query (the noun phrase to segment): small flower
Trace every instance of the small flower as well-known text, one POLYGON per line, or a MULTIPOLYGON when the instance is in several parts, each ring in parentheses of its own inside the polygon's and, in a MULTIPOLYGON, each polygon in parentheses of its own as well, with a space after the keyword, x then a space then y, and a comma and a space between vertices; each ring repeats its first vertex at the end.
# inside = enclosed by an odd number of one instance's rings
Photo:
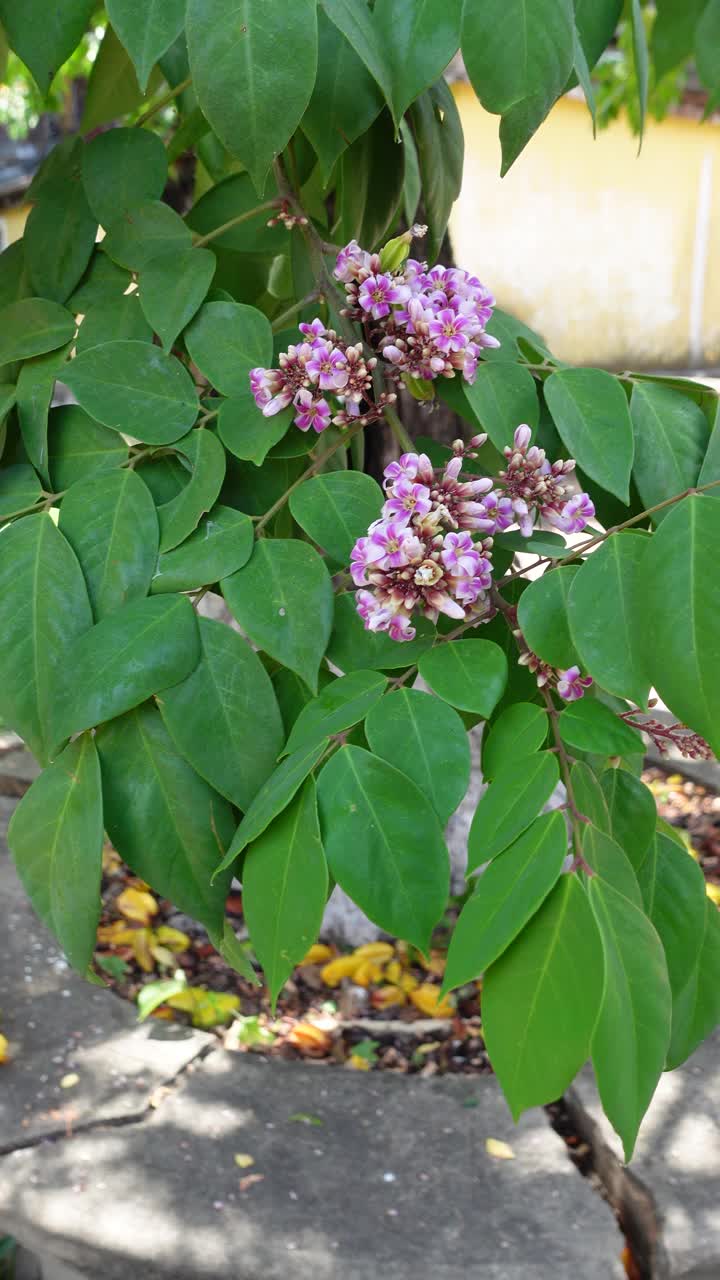
POLYGON ((380 568, 386 569, 403 567, 422 553, 422 545, 419 540, 407 527, 405 522, 401 521, 377 522, 369 534, 367 553, 369 562, 376 562, 380 568))
POLYGON ((587 524, 595 515, 595 507, 589 496, 585 493, 580 493, 570 498, 563 506, 559 512, 548 512, 548 519, 555 527, 564 532, 572 533, 581 532, 587 524))
POLYGON ((311 323, 299 323, 299 329, 314 347, 316 341, 323 339, 327 331, 320 318, 315 318, 311 323))
POLYGON ((365 590, 361 590, 356 593, 356 609, 364 623, 365 629, 373 632, 387 630, 392 616, 391 610, 380 602, 372 592, 365 590))
POLYGON ((414 483, 410 480, 400 479, 393 485, 383 509, 383 515, 387 518, 395 516, 403 519, 406 524, 414 516, 425 516, 430 512, 432 504, 429 489, 425 485, 414 483))
POLYGON ((446 568, 455 574, 471 576, 476 572, 480 558, 475 548, 469 533, 465 532, 458 533, 450 532, 445 536, 441 556, 442 561, 446 568))
POLYGON ((479 505, 482 509, 482 516, 478 519, 476 527, 489 533, 494 534, 508 529, 515 520, 511 499, 502 495, 496 491, 492 491, 485 496, 479 505))
POLYGON ((361 271, 365 268, 369 262, 370 256, 367 252, 361 249, 356 240, 352 239, 338 254, 334 274, 339 281, 346 283, 356 280, 361 271))
POLYGON ((385 485, 386 489, 391 484, 400 479, 406 479, 411 480, 415 479, 418 469, 418 455, 411 453, 405 453, 397 460, 392 462, 384 469, 385 485))
POLYGON ((585 688, 591 686, 593 682, 591 677, 580 677, 580 667, 575 665, 566 670, 559 671, 557 681, 557 691, 561 698, 568 702, 577 700, 583 697, 585 688))
POLYGON ((405 301, 409 296, 409 291, 406 287, 396 284, 393 278, 386 274, 372 274, 360 285, 359 298, 360 306, 371 315, 373 319, 379 320, 390 314, 390 304, 405 301))
POLYGON ((313 348, 312 354, 306 364, 307 372, 313 382, 317 382, 321 390, 342 390, 347 385, 349 374, 346 356, 342 351, 326 342, 316 342, 313 348))
POLYGON ((469 338, 465 332, 469 325, 469 321, 448 307, 436 313, 435 318, 429 322, 429 332, 439 350, 445 353, 458 352, 466 347, 469 338))
POLYGON ((367 570, 371 562, 368 556, 369 538, 361 537, 356 542, 351 551, 350 571, 354 584, 359 587, 368 585, 367 570))
POLYGON ((312 428, 319 434, 330 425, 331 415, 330 406, 324 398, 315 399, 310 391, 302 388, 295 397, 295 404, 298 410, 294 420, 299 429, 304 432, 312 428))
POLYGON ((393 614, 389 621, 388 628, 390 636, 394 641, 402 642, 415 640, 416 630, 412 625, 409 617, 406 612, 393 614))

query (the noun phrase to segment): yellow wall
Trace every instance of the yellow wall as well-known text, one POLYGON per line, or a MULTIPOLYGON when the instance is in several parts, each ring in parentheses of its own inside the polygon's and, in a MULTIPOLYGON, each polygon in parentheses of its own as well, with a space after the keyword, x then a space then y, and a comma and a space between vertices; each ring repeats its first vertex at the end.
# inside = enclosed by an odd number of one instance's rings
POLYGON ((23 233, 26 219, 30 211, 29 204, 0 209, 0 243, 4 246, 20 238, 23 233))
POLYGON ((456 262, 477 272, 495 294, 498 304, 537 329, 560 358, 609 366, 706 367, 720 363, 720 126, 675 116, 649 124, 641 151, 625 123, 618 120, 593 141, 590 117, 583 102, 562 98, 505 178, 499 179, 498 118, 484 112, 468 83, 453 86, 466 136, 464 185, 449 224, 456 262))

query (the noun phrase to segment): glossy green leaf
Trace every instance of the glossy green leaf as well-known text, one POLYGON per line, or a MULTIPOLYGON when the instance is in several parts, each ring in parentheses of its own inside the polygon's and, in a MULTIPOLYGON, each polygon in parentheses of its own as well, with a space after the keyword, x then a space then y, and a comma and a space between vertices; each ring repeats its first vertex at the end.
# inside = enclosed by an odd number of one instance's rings
POLYGON ((368 129, 382 109, 383 101, 378 85, 355 50, 321 7, 318 11, 318 67, 314 90, 302 122, 302 128, 318 156, 324 179, 329 176, 337 159, 345 149, 368 129))
POLYGON ((39 478, 31 466, 24 464, 18 464, 0 469, 0 521, 14 513, 32 505, 40 499, 43 490, 39 478))
POLYGON ((660 936, 665 952, 673 998, 677 998, 690 979, 704 938, 706 899, 704 876, 691 854, 659 831, 639 869, 638 875, 647 913, 660 936))
POLYGON ((301 785, 312 771, 325 750, 325 742, 306 748, 301 748, 281 762, 262 786, 254 798, 236 831, 230 847, 218 868, 218 872, 230 867, 245 847, 263 833, 272 821, 282 813, 297 793, 301 785))
POLYGON ((79 355, 94 347, 101 346, 114 341, 137 341, 147 343, 152 343, 152 330, 142 311, 138 294, 134 292, 91 306, 82 319, 75 346, 75 354, 79 355))
POLYGON ((606 799, 613 837, 625 852, 636 870, 640 867, 650 843, 654 836, 657 812, 653 793, 638 779, 624 768, 605 770, 600 777, 600 784, 606 799))
POLYGON ((465 4, 462 31, 462 53, 470 80, 483 106, 490 112, 501 114, 525 99, 541 98, 546 112, 565 87, 573 65, 573 0, 563 0, 549 7, 543 0, 486 0, 482 5, 465 4))
POLYGON ((139 341, 114 341, 91 349, 76 357, 67 367, 63 379, 74 393, 79 403, 97 421, 150 444, 165 444, 178 440, 192 425, 200 408, 190 374, 179 361, 162 353, 157 347, 139 341))
POLYGON ((486 972, 483 984, 483 1033, 491 1061, 516 1121, 524 1109, 551 1102, 561 1096, 588 1057, 603 995, 603 954, 599 931, 585 893, 575 875, 565 875, 557 884, 516 940, 486 972))
POLYGON ((356 540, 367 533, 369 525, 378 518, 383 504, 383 493, 376 481, 358 471, 340 471, 316 476, 306 481, 290 495, 289 506, 293 517, 311 539, 340 563, 348 564, 352 548, 356 540))
POLYGON ((698 478, 698 486, 713 485, 708 491, 710 497, 720 498, 720 413, 716 412, 713 429, 709 439, 706 452, 698 478))
POLYGON ((50 410, 48 430, 48 457, 51 480, 55 491, 63 491, 76 482, 119 467, 128 457, 128 447, 118 433, 96 422, 78 405, 63 405, 50 410))
MULTIPOLYGON (((200 236, 215 232, 234 220, 239 220, 213 239, 214 248, 246 254, 278 254, 287 249, 287 232, 281 224, 271 228, 267 224, 272 212, 264 208, 253 216, 240 220, 242 215, 258 209, 258 197, 249 174, 241 173, 226 177, 204 193, 186 216, 187 225, 200 236)), ((271 178, 268 182, 268 198, 272 198, 275 193, 271 178)), ((245 270, 250 259, 240 259, 245 270)))
POLYGON ((640 910, 643 906, 643 900, 638 881, 631 861, 617 842, 605 832, 590 824, 583 827, 582 834, 582 844, 583 856, 598 877, 631 902, 640 910))
MULTIPOLYGON (((143 98, 132 63, 112 27, 108 24, 90 73, 81 123, 81 128, 86 134, 101 124, 118 119, 136 109, 143 98)), ((153 90, 163 78, 157 67, 150 78, 149 90, 153 90)))
POLYGON ((643 753, 642 739, 637 731, 629 726, 604 704, 586 695, 581 699, 566 706, 559 716, 558 721, 560 732, 565 744, 572 748, 604 756, 618 756, 643 753))
POLYGON ((687 983, 674 997, 673 1001, 671 1041, 666 1065, 668 1069, 674 1069, 687 1059, 720 1022, 720 916, 714 903, 708 899, 706 903, 705 926, 700 948, 687 983))
POLYGON ((391 639, 387 633, 366 631, 356 609, 354 592, 338 595, 335 601, 333 628, 327 650, 327 656, 333 664, 346 673, 361 669, 391 669, 409 667, 433 645, 435 630, 427 620, 420 620, 416 628, 417 635, 414 641, 400 643, 391 639))
POLYGON ((246 641, 225 624, 201 617, 199 621, 201 651, 199 663, 182 682, 164 690, 157 699, 165 724, 182 754, 209 783, 241 810, 247 810, 262 785, 273 771, 284 737, 282 722, 270 679, 257 656, 246 641))
POLYGON ((357 4, 352 0, 322 0, 322 6, 331 20, 344 35, 379 86, 388 105, 392 107, 393 93, 392 76, 383 35, 379 25, 374 22, 369 10, 365 4, 357 4))
POLYGON ((78 285, 93 252, 97 230, 97 221, 90 210, 80 178, 78 174, 69 180, 58 180, 43 187, 37 203, 28 217, 24 232, 25 261, 33 291, 37 296, 63 303, 78 285))
POLYGON ((495 536, 494 541, 496 547, 510 550, 514 553, 519 552, 531 555, 536 555, 556 559, 563 559, 569 550, 562 535, 543 530, 533 534, 530 538, 524 538, 519 531, 514 530, 509 532, 495 536))
POLYGON ((513 443, 513 435, 518 425, 526 424, 535 429, 539 419, 539 404, 533 376, 523 365, 499 362, 479 365, 474 383, 465 385, 465 394, 481 425, 497 449, 502 450, 513 443))
POLYGON ((145 93, 151 69, 183 30, 185 18, 185 0, 107 0, 108 16, 120 40, 126 49, 134 65, 141 90, 145 93))
POLYGON ((651 47, 652 59, 657 79, 676 67, 693 53, 694 39, 699 20, 707 4, 707 0, 656 0, 656 15, 652 30, 651 47))
POLYGON ((84 149, 82 157, 82 180, 88 202, 97 220, 106 228, 132 208, 148 200, 160 200, 167 178, 167 157, 161 139, 148 129, 120 128, 112 129, 95 137, 84 149))
POLYGON ((47 435, 49 410, 55 387, 56 380, 65 363, 69 349, 69 345, 25 361, 20 368, 15 394, 19 427, 28 459, 39 472, 46 484, 49 484, 49 468, 47 435))
POLYGON ((225 475, 225 453, 216 436, 209 430, 203 428, 191 432, 187 438, 178 442, 178 447, 189 460, 192 470, 188 483, 173 499, 159 507, 158 514, 160 525, 160 552, 169 551, 185 540, 196 528, 202 516, 208 513, 217 500, 225 475))
POLYGON ((468 838, 468 873, 505 850, 531 824, 550 797, 560 777, 557 757, 549 752, 539 752, 525 757, 519 756, 501 768, 480 800, 473 818, 468 838))
POLYGON ((331 873, 339 884, 379 927, 426 950, 434 927, 444 910, 449 887, 449 860, 440 825, 428 798, 406 775, 361 748, 344 745, 328 762, 319 775, 318 796, 323 840, 331 873))
POLYGON ((218 860, 231 841, 234 822, 230 806, 200 778, 175 748, 158 711, 148 703, 103 726, 95 737, 101 764, 106 829, 116 849, 129 866, 161 896, 168 898, 176 908, 203 922, 211 931, 222 933, 225 900, 230 883, 229 872, 210 882, 218 860))
POLYGON ((503 768, 514 759, 532 754, 544 744, 548 730, 547 712, 541 707, 530 703, 517 702, 507 708, 484 735, 482 749, 482 769, 484 777, 491 779, 503 768))
POLYGON ((91 307, 114 301, 123 295, 132 281, 131 273, 116 264, 103 252, 97 247, 92 256, 88 267, 78 287, 67 301, 67 308, 75 313, 86 314, 91 307))
POLYGON ((626 505, 629 501, 629 482, 634 453, 633 427, 626 397, 621 385, 612 375, 601 369, 557 369, 544 383, 544 395, 556 427, 570 455, 590 478, 626 505))
POLYGON ((318 668, 329 638, 333 613, 333 596, 330 578, 322 559, 310 546, 296 540, 259 540, 249 563, 221 583, 222 591, 231 612, 255 644, 277 660, 298 673, 315 693, 317 687, 318 668))
POLYGON ((185 333, 186 346, 193 361, 216 389, 227 395, 241 395, 247 391, 250 370, 256 366, 268 366, 272 361, 272 333, 269 320, 256 308, 237 303, 213 302, 204 305, 185 333))
POLYGON ((330 682, 313 701, 308 702, 301 711, 293 727, 282 754, 286 755, 304 747, 310 747, 361 722, 382 696, 387 684, 387 678, 379 673, 370 671, 357 671, 330 682))
MULTIPOLYGON (((709 429, 706 417, 699 405, 672 388, 648 381, 635 383, 630 404, 635 437, 635 452, 633 476, 644 507, 648 508, 696 484, 709 439, 709 429)), ((673 508, 665 508, 653 515, 654 522, 659 523, 673 508)))
POLYGON ((328 873, 320 834, 315 783, 309 778, 292 803, 250 847, 243 865, 243 911, 253 945, 264 971, 273 1007, 281 989, 295 966, 300 962, 317 937, 321 924, 328 891, 328 873))
POLYGON ((361 244, 379 248, 395 223, 403 192, 404 174, 404 145, 401 137, 398 143, 389 111, 383 110, 368 132, 358 139, 341 157, 337 189, 337 213, 336 234, 341 242, 355 237, 361 244))
POLYGON ((151 494, 140 478, 131 469, 120 469, 79 482, 74 485, 61 503, 59 527, 73 549, 83 570, 96 622, 122 608, 129 602, 147 596, 157 558, 158 542, 158 520, 151 494))
POLYGON ((315 0, 298 0, 294 5, 279 7, 271 0, 188 0, 186 23, 189 63, 198 102, 216 135, 232 154, 237 156, 249 172, 259 193, 263 192, 265 180, 274 158, 285 146, 299 124, 313 91, 317 66, 317 8, 315 0))
POLYGON ((371 751, 399 769, 413 780, 432 805, 441 823, 445 825, 464 797, 469 784, 471 760, 467 732, 458 714, 442 701, 418 690, 401 687, 377 703, 366 719, 365 732, 371 751))
POLYGON ((5 723, 18 732, 41 763, 47 762, 53 742, 49 720, 57 685, 75 643, 92 626, 92 614, 81 569, 73 552, 49 515, 44 513, 30 516, 0 530, 0 631, 3 641, 0 651, 0 715, 5 723))
POLYGON ((292 422, 294 411, 291 406, 268 418, 264 417, 256 404, 248 384, 243 392, 238 392, 221 403, 217 423, 218 435, 227 449, 238 458, 254 462, 257 467, 262 464, 271 448, 283 438, 292 422))
POLYGON ((507 662, 501 649, 492 642, 483 640, 458 640, 434 646, 417 661, 420 674, 438 696, 461 710, 476 712, 486 718, 490 716, 503 693, 507 680, 507 662))
POLYGON ((478 978, 509 946, 540 907, 560 875, 567 850, 567 832, 563 816, 557 812, 539 816, 520 837, 492 862, 479 879, 475 891, 462 909, 451 938, 442 990, 447 991, 478 978))
POLYGON ((444 80, 440 80, 416 101, 410 111, 422 187, 423 207, 429 230, 423 251, 431 263, 435 262, 439 254, 446 232, 451 209, 460 192, 463 171, 464 139, 459 113, 452 94, 444 80))
POLYGON ((75 322, 70 312, 56 302, 42 298, 26 298, 3 307, 0 311, 0 366, 55 350, 68 342, 75 334, 75 322))
POLYGON ((217 503, 190 536, 173 550, 160 555, 153 572, 150 589, 152 594, 186 591, 218 582, 247 563, 252 553, 254 541, 252 523, 248 515, 217 503))
POLYGON ((140 272, 157 255, 184 250, 192 245, 192 234, 181 217, 168 205, 158 200, 147 200, 133 206, 130 210, 118 215, 107 229, 107 234, 102 243, 102 251, 121 267, 140 272))
POLYGON ((104 618, 74 642, 66 655, 66 662, 55 686, 51 714, 52 739, 55 746, 72 734, 119 716, 137 706, 148 698, 185 678, 195 667, 201 653, 196 617, 188 599, 182 596, 160 596, 136 600, 104 618), (76 672, 82 672, 82 681, 77 681, 76 672))
POLYGON ((640 908, 599 875, 589 885, 590 902, 601 934, 605 965, 605 989, 599 1017, 592 1041, 592 1059, 599 1092, 606 1115, 623 1140, 626 1161, 630 1159, 639 1127, 663 1070, 670 1036, 671 995, 662 945, 654 928, 640 908))
POLYGON ((96 5, 94 0, 65 0, 54 8, 49 8, 45 0, 22 0, 21 5, 15 0, 0 0, 0 19, 10 46, 27 66, 40 89, 41 97, 45 97, 57 72, 73 51, 83 35, 96 5))
POLYGON ((67 746, 55 762, 42 772, 21 800, 10 823, 8 841, 21 879, 36 912, 56 937, 72 966, 84 975, 92 959, 100 910, 100 893, 104 825, 99 761, 92 737, 86 733, 67 746))
POLYGON ((570 592, 578 569, 572 566, 554 568, 531 582, 523 593, 518 606, 518 624, 530 649, 546 662, 560 669, 567 669, 579 661, 570 631, 567 609, 570 592))
POLYGON ((399 121, 407 109, 420 93, 440 77, 459 48, 463 0, 378 0, 373 11, 373 25, 378 33, 389 66, 394 118, 399 121))
POLYGON ((216 270, 215 254, 203 248, 189 248, 155 256, 140 273, 140 304, 149 323, 160 338, 165 351, 169 353, 176 338, 196 313, 206 296, 216 270))
POLYGON ((678 718, 705 737, 716 752, 720 753, 720 633, 716 622, 720 612, 720 577, 716 568, 717 549, 720 544, 720 503, 705 494, 686 498, 676 505, 648 543, 642 565, 639 605, 648 637, 652 635, 652 644, 646 647, 645 661, 649 678, 660 696, 678 718))
POLYGON ((613 694, 632 700, 642 707, 647 705, 649 682, 645 674, 645 653, 647 646, 647 620, 640 604, 641 585, 644 574, 643 561, 647 546, 646 536, 627 530, 611 536, 588 557, 572 579, 565 605, 570 632, 580 663, 601 686, 613 694))
POLYGON ((611 820, 605 793, 595 772, 584 761, 577 761, 571 768, 570 777, 574 802, 580 814, 590 822, 598 830, 607 834, 614 834, 623 849, 624 847, 619 833, 615 835, 611 828, 611 820))

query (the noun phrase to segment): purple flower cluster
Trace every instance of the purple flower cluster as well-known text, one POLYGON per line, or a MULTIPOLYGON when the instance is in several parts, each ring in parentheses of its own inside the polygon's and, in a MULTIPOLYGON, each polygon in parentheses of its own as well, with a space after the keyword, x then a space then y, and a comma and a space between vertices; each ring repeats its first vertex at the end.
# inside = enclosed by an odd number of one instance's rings
POLYGON ((341 426, 361 415, 361 401, 370 402, 372 395, 372 371, 377 362, 376 358, 364 359, 362 343, 349 344, 317 319, 299 325, 304 341, 287 349, 279 358, 279 369, 253 368, 250 373, 250 387, 256 403, 266 417, 272 416, 292 404, 296 410, 294 421, 300 430, 322 432, 333 422, 341 426))
POLYGON ((465 270, 437 265, 428 271, 427 263, 408 258, 397 271, 383 270, 380 255, 366 252, 353 240, 338 253, 334 275, 345 285, 347 300, 346 315, 368 327, 373 347, 401 373, 414 378, 431 380, 440 376, 453 377, 459 371, 468 382, 474 381, 481 348, 499 346, 498 340, 485 332, 494 307, 494 298, 481 282, 465 270))
POLYGON ((595 513, 594 503, 585 492, 566 498, 567 489, 561 480, 575 469, 575 460, 548 462, 544 450, 530 445, 531 429, 524 423, 515 430, 513 446, 503 449, 508 465, 498 474, 505 493, 494 488, 482 502, 487 517, 478 527, 489 532, 501 532, 516 522, 522 535, 527 538, 532 534, 535 518, 538 513, 557 529, 566 532, 581 532, 595 513))

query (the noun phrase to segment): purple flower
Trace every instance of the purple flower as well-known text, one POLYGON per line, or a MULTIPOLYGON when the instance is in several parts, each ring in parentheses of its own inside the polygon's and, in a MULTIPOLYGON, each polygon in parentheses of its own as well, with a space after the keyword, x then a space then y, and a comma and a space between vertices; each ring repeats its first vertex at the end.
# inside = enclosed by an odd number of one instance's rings
POLYGON ((591 677, 581 677, 579 667, 575 665, 566 670, 558 672, 557 687, 558 694, 566 701, 575 701, 583 696, 585 688, 591 686, 593 682, 591 677))
POLYGON ((589 520, 595 516, 595 507, 589 496, 585 492, 572 496, 564 505, 559 513, 552 512, 548 513, 548 519, 555 527, 564 532, 571 533, 582 532, 589 520))
POLYGON ((391 610, 380 602, 371 591, 361 590, 356 593, 356 609, 364 624, 365 629, 373 632, 387 630, 392 616, 391 610))
POLYGON ((480 559, 479 555, 468 532, 455 533, 451 532, 445 535, 441 556, 442 562, 451 573, 471 576, 477 572, 480 559))
MULTIPOLYGON (((454 581, 454 591, 456 599, 464 605, 474 604, 484 591, 488 590, 492 584, 492 579, 489 571, 475 577, 463 577, 454 581)), ((489 565, 488 561, 483 561, 483 565, 489 565)))
POLYGON ((388 630, 391 638, 395 641, 401 642, 414 640, 416 634, 416 630, 411 624, 409 617, 405 612, 393 614, 389 621, 388 630))
POLYGON ((384 475, 387 487, 391 484, 400 479, 405 479, 412 480, 416 478, 418 467, 418 455, 411 453, 405 453, 397 460, 390 463, 384 470, 384 475))
POLYGON ((414 516, 424 517, 430 512, 431 508, 430 490, 425 485, 414 483, 409 480, 401 479, 396 481, 389 492, 389 496, 383 508, 383 516, 387 518, 398 517, 406 523, 414 516))
POLYGON ((369 562, 376 562, 381 569, 398 568, 408 564, 411 560, 420 556, 423 548, 418 538, 408 530, 403 520, 386 522, 378 521, 369 533, 367 554, 369 562))
POLYGON ((360 285, 359 296, 360 306, 376 320, 386 317, 390 312, 390 304, 406 301, 409 296, 409 290, 404 286, 398 286, 390 275, 384 274, 371 275, 360 285))
POLYGON ((359 587, 367 585, 367 570, 368 566, 371 562, 368 556, 369 539, 366 537, 361 537, 356 542, 351 551, 351 558, 350 571, 354 584, 359 587))
POLYGON ((315 318, 311 323, 300 323, 298 327, 303 334, 314 347, 316 342, 324 337, 327 331, 320 318, 315 318))
POLYGON ((501 532, 509 528, 515 519, 512 502, 510 498, 501 495, 496 491, 492 491, 485 496, 479 505, 482 509, 484 514, 478 521, 476 527, 491 534, 501 532))
POLYGON ((271 399, 277 389, 276 382, 278 371, 257 367, 250 370, 249 378, 251 391, 258 407, 262 409, 271 399))
POLYGON ((342 351, 326 342, 318 342, 314 345, 312 354, 306 364, 307 372, 313 382, 317 382, 321 390, 342 390, 347 384, 349 376, 347 359, 342 351))
POLYGON ((310 391, 302 388, 296 395, 295 404, 298 409, 294 421, 300 430, 304 432, 312 428, 319 434, 330 425, 331 415, 330 407, 324 398, 315 399, 310 391))
POLYGON ((361 249, 356 240, 353 239, 338 253, 334 273, 335 277, 341 282, 348 283, 356 279, 362 269, 366 269, 369 263, 370 255, 365 251, 361 249))
POLYGON ((429 332, 439 350, 445 353, 461 351, 467 344, 468 339, 465 331, 468 326, 468 321, 448 307, 436 313, 435 318, 429 322, 429 332))

